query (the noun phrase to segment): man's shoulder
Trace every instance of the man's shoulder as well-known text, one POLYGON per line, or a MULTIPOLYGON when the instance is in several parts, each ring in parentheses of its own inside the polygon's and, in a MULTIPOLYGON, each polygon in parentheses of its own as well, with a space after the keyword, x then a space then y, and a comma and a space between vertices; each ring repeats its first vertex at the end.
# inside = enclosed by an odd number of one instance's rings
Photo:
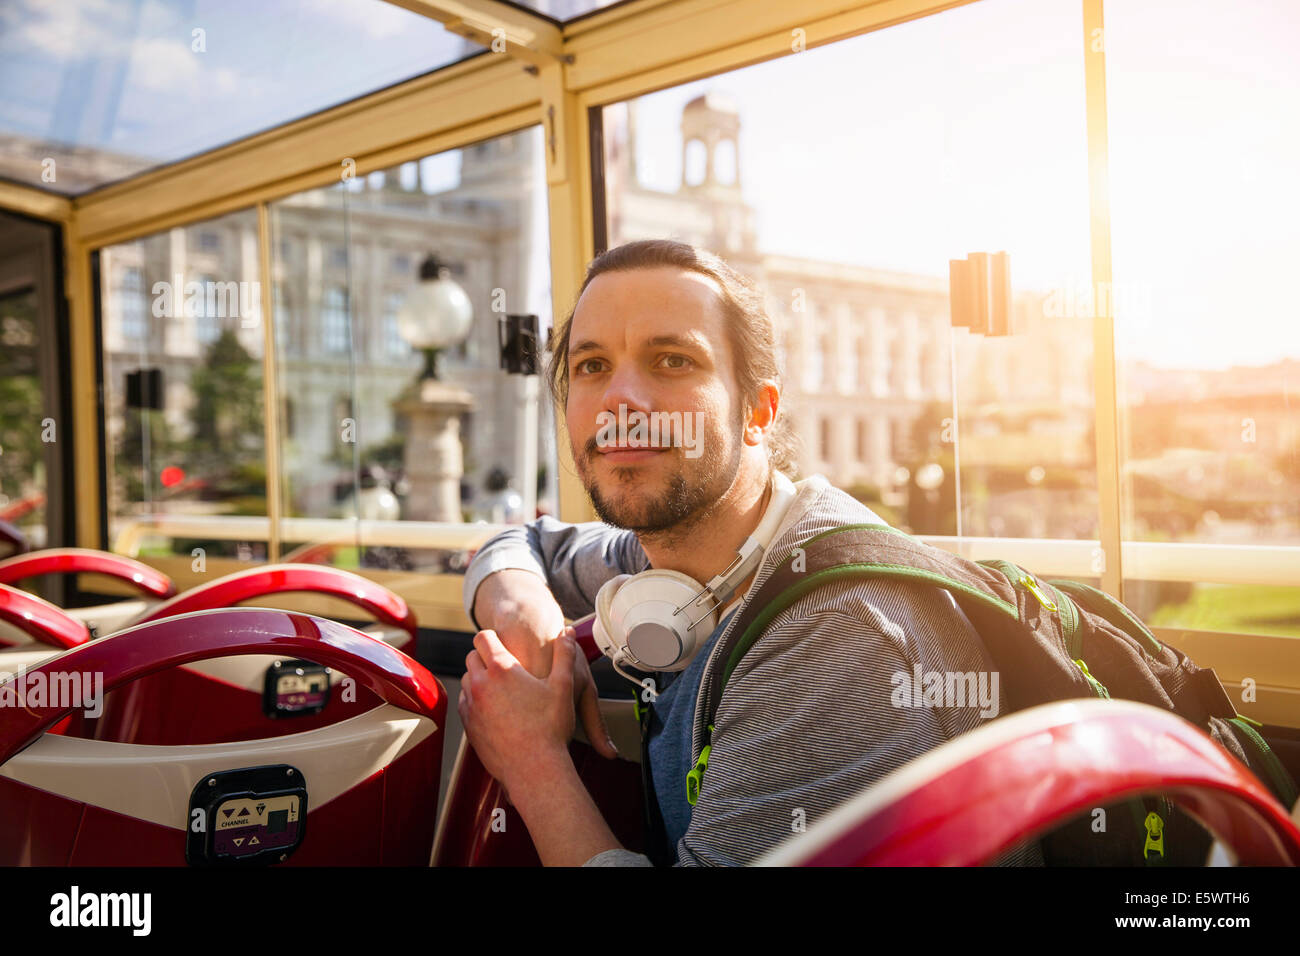
MULTIPOLYGON (((889 525, 868 506, 832 484, 819 474, 800 481, 793 513, 778 531, 760 573, 754 582, 749 597, 756 595, 774 572, 793 556, 794 552, 815 536, 846 525, 861 524, 889 525)), ((834 581, 810 591, 800 597, 792 608, 799 616, 814 616, 837 613, 858 616, 884 606, 895 616, 915 602, 932 603, 940 589, 881 579, 853 578, 834 581)))
MULTIPOLYGON (((785 639, 823 643, 818 636, 824 630, 841 639, 846 636, 854 642, 887 640, 915 651, 915 643, 958 631, 967 636, 971 626, 949 593, 936 585, 892 579, 854 576, 833 580, 799 595, 792 604, 773 618, 767 631, 783 631, 785 639)), ((749 597, 753 599, 777 567, 781 566, 799 547, 817 534, 850 524, 888 524, 869 507, 828 482, 822 475, 815 475, 799 483, 799 513, 778 532, 762 575, 755 581, 749 597)))
POLYGON ((816 534, 847 524, 887 524, 870 507, 832 484, 823 475, 815 474, 796 483, 797 494, 789 516, 782 524, 773 543, 773 553, 777 556, 784 548, 786 552, 816 534))

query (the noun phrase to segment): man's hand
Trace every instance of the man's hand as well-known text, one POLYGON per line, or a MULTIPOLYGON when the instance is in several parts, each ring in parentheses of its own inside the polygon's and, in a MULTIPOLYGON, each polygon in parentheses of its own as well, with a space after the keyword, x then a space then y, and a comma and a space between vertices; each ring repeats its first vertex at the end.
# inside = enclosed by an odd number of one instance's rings
POLYGON ((510 791, 513 784, 527 787, 534 765, 550 762, 562 755, 567 759, 567 746, 575 731, 575 707, 582 715, 584 729, 596 750, 608 759, 618 755, 600 714, 596 689, 583 654, 578 650, 570 627, 553 643, 554 665, 546 678, 533 677, 492 630, 479 631, 474 640, 475 648, 466 658, 466 673, 462 681, 458 710, 468 738, 486 769, 510 791))
POLYGON ((458 707, 469 740, 486 769, 502 784, 524 821, 543 865, 575 866, 620 845, 580 779, 566 747, 575 727, 574 698, 586 698, 577 688, 576 674, 584 673, 590 686, 590 673, 570 629, 553 642, 553 668, 545 679, 531 675, 491 630, 480 631, 475 637, 475 649, 468 657, 458 707))
POLYGON ((518 569, 506 569, 491 574, 480 583, 474 599, 474 615, 482 628, 494 631, 506 649, 534 676, 544 677, 550 672, 552 643, 564 628, 564 615, 545 582, 534 573, 518 569))

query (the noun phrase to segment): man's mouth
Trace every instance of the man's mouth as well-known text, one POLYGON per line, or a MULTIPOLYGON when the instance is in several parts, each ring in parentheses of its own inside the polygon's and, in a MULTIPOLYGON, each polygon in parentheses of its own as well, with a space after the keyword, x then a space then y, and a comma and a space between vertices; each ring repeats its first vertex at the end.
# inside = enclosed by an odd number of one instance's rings
POLYGON ((603 456, 606 462, 619 465, 630 464, 650 460, 659 455, 670 450, 666 448, 643 446, 608 446, 596 448, 597 453, 603 456))

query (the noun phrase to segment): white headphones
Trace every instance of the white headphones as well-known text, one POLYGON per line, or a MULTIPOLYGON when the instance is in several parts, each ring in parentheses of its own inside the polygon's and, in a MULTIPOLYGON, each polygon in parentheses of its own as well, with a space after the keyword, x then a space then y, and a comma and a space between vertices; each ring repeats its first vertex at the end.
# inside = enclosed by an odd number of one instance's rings
POLYGON ((628 664, 642 671, 683 671, 718 624, 717 614, 734 595, 736 588, 759 567, 764 554, 797 492, 792 482, 781 472, 773 470, 772 497, 758 526, 741 546, 736 557, 727 567, 703 586, 687 575, 677 571, 651 569, 635 575, 620 574, 604 584, 597 595, 592 634, 597 645, 622 676, 639 684, 639 680, 624 672, 620 665, 628 664), (696 616, 687 613, 711 598, 712 603, 696 616))

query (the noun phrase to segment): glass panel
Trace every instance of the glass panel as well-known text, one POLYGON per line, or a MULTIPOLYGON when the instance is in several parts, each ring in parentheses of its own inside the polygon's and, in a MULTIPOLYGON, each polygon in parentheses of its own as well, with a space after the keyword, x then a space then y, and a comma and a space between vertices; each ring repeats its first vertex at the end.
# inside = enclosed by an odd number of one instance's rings
MULTIPOLYGON (((40 334, 35 290, 31 288, 0 295, 0 518, 18 528, 35 550, 46 546, 46 462, 48 443, 42 440, 42 421, 48 422, 40 372, 40 334)), ((0 557, 9 556, 9 547, 0 544, 0 557)))
POLYGON ((130 525, 148 526, 152 519, 182 516, 195 522, 193 533, 145 538, 142 554, 187 554, 201 546, 206 556, 264 560, 265 542, 233 539, 219 529, 223 516, 266 515, 261 312, 256 212, 242 211, 199 224, 172 229, 101 251, 104 386, 109 472, 109 530, 111 543, 130 525))
POLYGON ((922 533, 1085 538, 1098 535, 1089 317, 1064 308, 1065 292, 1090 279, 1083 65, 1077 0, 990 0, 605 108, 608 245, 667 235, 704 246, 759 282, 770 295, 787 380, 783 401, 803 442, 802 472, 821 472, 894 523, 922 533), (951 324, 948 261, 1001 250, 1010 255, 1012 335, 977 335, 951 324), (990 36, 998 37, 998 56, 990 58, 990 36))
POLYGON ((620 0, 509 0, 513 4, 544 15, 558 22, 563 23, 580 17, 620 2, 620 0))
MULTIPOLYGON (((1300 162, 1300 67, 1292 41, 1300 28, 1300 10, 1288 0, 1251 0, 1234 5, 1232 17, 1214 17, 1208 4, 1156 0, 1107 6, 1106 40, 1116 331, 1123 430, 1123 535, 1127 540, 1300 547, 1300 326, 1296 325, 1292 274, 1300 251, 1300 190, 1294 172, 1300 162)), ((1179 599, 1160 602, 1163 624, 1269 633, 1300 633, 1293 589, 1203 585, 1179 599)))
POLYGON ((1300 588, 1246 584, 1225 584, 1200 582, 1144 581, 1125 579, 1125 601, 1149 626, 1295 637, 1300 637, 1300 588))
POLYGON ((484 49, 444 29, 440 23, 379 0, 335 0, 327 4, 304 4, 289 0, 229 3, 224 0, 178 0, 109 4, 84 0, 15 0, 0 15, 0 89, 0 176, 71 194, 191 156, 455 62, 484 49))
POLYGON ((300 194, 272 204, 276 332, 287 550, 297 557, 346 565, 461 572, 468 560, 465 548, 431 549, 386 541, 383 528, 364 532, 341 520, 333 540, 294 530, 297 518, 441 521, 521 521, 540 512, 555 513, 558 500, 553 418, 549 403, 541 400, 538 376, 512 375, 501 369, 498 321, 505 314, 537 315, 543 340, 551 325, 549 239, 541 132, 532 128, 300 194), (425 356, 408 341, 410 319, 432 314, 414 308, 422 265, 431 252, 448 268, 445 278, 463 289, 472 311, 469 327, 450 335, 436 357, 436 378, 424 382, 425 356))

